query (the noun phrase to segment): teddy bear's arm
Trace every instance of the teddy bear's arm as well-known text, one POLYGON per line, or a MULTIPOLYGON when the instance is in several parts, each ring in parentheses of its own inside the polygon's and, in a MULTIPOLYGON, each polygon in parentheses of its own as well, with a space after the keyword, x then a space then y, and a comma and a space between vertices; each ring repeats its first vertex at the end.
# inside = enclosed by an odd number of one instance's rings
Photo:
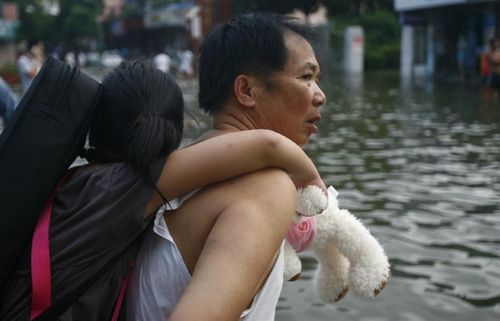
POLYGON ((329 208, 321 215, 317 216, 317 233, 313 244, 331 244, 335 246, 341 254, 347 258, 350 264, 349 273, 349 288, 356 295, 363 298, 373 298, 385 285, 389 276, 389 264, 388 259, 382 247, 363 224, 347 210, 338 208, 335 203, 330 200, 329 208))

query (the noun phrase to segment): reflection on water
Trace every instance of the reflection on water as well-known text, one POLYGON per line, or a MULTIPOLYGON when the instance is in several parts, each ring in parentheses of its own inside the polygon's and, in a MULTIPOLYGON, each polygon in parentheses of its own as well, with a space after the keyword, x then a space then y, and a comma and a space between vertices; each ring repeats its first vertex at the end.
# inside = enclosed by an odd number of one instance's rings
POLYGON ((340 192, 340 204, 362 219, 386 249, 392 263, 392 276, 386 288, 375 300, 367 301, 353 298, 351 294, 337 304, 323 304, 318 300, 311 283, 316 265, 311 251, 301 254, 308 263, 302 277, 298 282, 287 284, 280 300, 277 320, 423 320, 500 320, 500 146, 500 104, 491 97, 481 96, 479 88, 456 85, 433 85, 427 82, 401 82, 397 74, 377 74, 354 77, 330 77, 323 85, 329 100, 323 111, 321 131, 306 148, 315 161, 327 184, 333 184, 340 192))

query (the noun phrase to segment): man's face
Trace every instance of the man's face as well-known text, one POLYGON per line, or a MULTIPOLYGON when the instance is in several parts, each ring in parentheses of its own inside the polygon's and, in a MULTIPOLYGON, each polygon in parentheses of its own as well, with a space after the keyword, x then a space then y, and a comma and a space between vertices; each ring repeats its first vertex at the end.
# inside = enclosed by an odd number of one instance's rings
POLYGON ((290 34, 285 37, 285 45, 288 51, 288 59, 283 71, 275 72, 270 80, 271 86, 264 86, 258 98, 255 118, 260 128, 270 129, 280 133, 300 145, 306 144, 312 134, 319 131, 315 123, 321 119, 319 107, 325 103, 325 96, 318 85, 320 70, 313 50, 309 43, 303 38, 294 34, 290 34))

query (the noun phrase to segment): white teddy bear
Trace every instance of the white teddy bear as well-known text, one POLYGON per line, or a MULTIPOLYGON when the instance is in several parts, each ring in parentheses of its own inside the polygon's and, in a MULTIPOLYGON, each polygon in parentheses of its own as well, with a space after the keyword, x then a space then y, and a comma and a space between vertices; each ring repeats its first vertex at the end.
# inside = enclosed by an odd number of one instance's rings
MULTIPOLYGON (((310 216, 322 213, 316 216, 316 234, 311 242, 319 264, 318 268, 315 272, 314 283, 320 297, 323 301, 332 303, 341 299, 349 289, 357 296, 363 298, 372 298, 384 288, 389 277, 390 265, 382 247, 365 226, 347 210, 338 208, 337 197, 338 193, 331 185, 328 189, 328 199, 318 186, 309 186, 299 190, 297 212, 306 216, 310 216)), ((294 249, 289 243, 285 241, 285 280, 295 280, 301 272, 301 262, 294 249)))

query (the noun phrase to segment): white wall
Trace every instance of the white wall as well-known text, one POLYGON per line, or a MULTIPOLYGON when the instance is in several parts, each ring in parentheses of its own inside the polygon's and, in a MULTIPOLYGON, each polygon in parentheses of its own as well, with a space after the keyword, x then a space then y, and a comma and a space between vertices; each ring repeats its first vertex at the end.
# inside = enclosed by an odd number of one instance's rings
POLYGON ((413 73, 414 53, 414 31, 412 26, 407 25, 403 25, 401 35, 401 49, 400 64, 400 68, 401 76, 406 78, 407 77, 411 77, 413 73))

